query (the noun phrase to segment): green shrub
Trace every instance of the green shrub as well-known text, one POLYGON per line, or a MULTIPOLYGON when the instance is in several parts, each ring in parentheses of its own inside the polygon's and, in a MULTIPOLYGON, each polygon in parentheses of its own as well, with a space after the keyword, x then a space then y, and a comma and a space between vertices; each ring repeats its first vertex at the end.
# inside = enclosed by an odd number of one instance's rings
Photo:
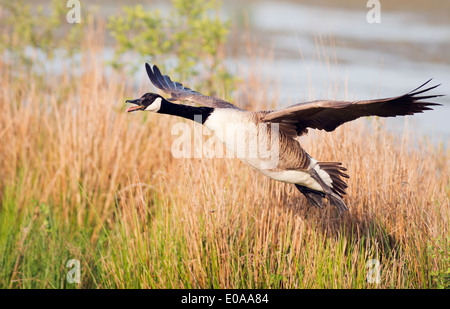
POLYGON ((431 272, 432 279, 437 288, 442 289, 450 289, 450 237, 444 238, 440 237, 440 238, 434 240, 433 243, 429 242, 428 248, 429 256, 433 259, 439 261, 434 267, 431 272))
POLYGON ((30 67, 33 65, 43 65, 45 61, 52 58, 57 50, 67 53, 69 56, 74 54, 80 47, 82 28, 81 24, 74 23, 70 24, 66 21, 68 10, 66 7, 66 1, 53 0, 50 6, 50 10, 46 12, 42 6, 33 6, 22 0, 10 1, 2 0, 0 3, 1 14, 0 23, 1 28, 0 35, 0 53, 7 51, 9 55, 9 63, 13 65, 23 65, 30 67), (33 53, 27 52, 30 48, 34 48, 39 50, 45 56, 41 59, 34 56, 33 53))
MULTIPOLYGON (((202 77, 211 86, 215 84, 221 84, 223 88, 227 88, 225 92, 229 92, 233 86, 233 76, 223 67, 223 47, 226 40, 230 25, 230 21, 222 21, 219 17, 219 2, 215 0, 172 0, 172 7, 168 15, 164 16, 159 9, 146 9, 141 5, 123 8, 124 14, 110 17, 108 25, 112 36, 117 41, 117 48, 112 64, 115 68, 121 68, 125 64, 133 69, 142 68, 142 64, 146 61, 156 64, 176 79, 185 80, 189 77, 197 75, 199 71, 210 72, 210 76, 202 77), (132 56, 132 62, 126 59, 127 54, 132 56), (136 61, 136 54, 140 59, 136 61)), ((214 87, 210 87, 212 93, 214 87)))

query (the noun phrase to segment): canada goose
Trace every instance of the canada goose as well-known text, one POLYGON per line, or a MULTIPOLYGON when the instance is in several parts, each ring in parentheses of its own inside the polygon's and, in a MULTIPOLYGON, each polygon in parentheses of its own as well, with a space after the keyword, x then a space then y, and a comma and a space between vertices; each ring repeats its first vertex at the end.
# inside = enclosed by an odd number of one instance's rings
MULTIPOLYGON (((297 104, 276 110, 260 111, 247 111, 221 99, 199 93, 171 80, 169 76, 163 75, 155 64, 152 68, 146 63, 147 74, 150 80, 156 87, 172 96, 168 100, 155 93, 147 93, 138 99, 125 101, 137 105, 127 109, 127 112, 142 111, 147 111, 178 116, 193 120, 207 127, 230 149, 235 152, 238 150, 236 144, 230 142, 226 137, 233 135, 237 136, 239 143, 244 144, 261 136, 267 140, 275 135, 278 143, 278 155, 276 165, 269 168, 261 168, 261 159, 257 156, 240 158, 243 162, 267 176, 278 181, 294 184, 311 205, 322 208, 326 197, 332 205, 336 206, 340 215, 348 209, 342 198, 346 193, 347 185, 342 178, 349 178, 340 162, 320 162, 312 158, 301 146, 298 137, 307 133, 308 128, 324 130, 328 132, 332 131, 344 123, 365 116, 393 117, 397 116, 410 115, 433 109, 429 107, 440 104, 420 101, 427 99, 434 98, 441 95, 419 95, 435 88, 440 85, 422 89, 430 80, 408 93, 397 97, 381 99, 356 101, 342 101, 320 100, 297 104), (257 125, 266 125, 264 130, 254 131, 247 136, 243 136, 242 127, 234 124, 240 124, 244 126, 257 125), (168 101, 190 101, 204 106, 199 107, 176 104, 168 101), (274 131, 271 127, 276 127, 278 131, 274 131)), ((248 152, 257 152, 254 145, 248 152)))

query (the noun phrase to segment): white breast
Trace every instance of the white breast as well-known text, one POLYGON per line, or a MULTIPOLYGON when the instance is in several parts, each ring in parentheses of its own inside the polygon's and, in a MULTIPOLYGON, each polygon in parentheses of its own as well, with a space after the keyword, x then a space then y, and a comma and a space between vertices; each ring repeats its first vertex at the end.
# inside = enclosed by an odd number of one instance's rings
POLYGON ((208 128, 213 131, 216 137, 238 158, 246 164, 258 170, 265 169, 272 169, 278 167, 279 151, 279 139, 274 137, 269 137, 267 133, 267 124, 257 124, 253 119, 251 113, 230 109, 216 109, 208 118, 204 124, 208 128))
POLYGON ((247 129, 245 128, 255 124, 250 123, 249 118, 246 112, 241 111, 232 109, 215 109, 204 123, 206 127, 213 131, 217 138, 226 144, 229 137, 239 134, 240 130, 247 129))
POLYGON ((251 141, 257 140, 257 136, 254 129, 257 125, 249 121, 249 118, 246 113, 238 110, 230 109, 216 109, 208 118, 204 124, 208 128, 213 131, 215 135, 220 141, 226 145, 226 147, 241 158, 249 158, 255 155, 256 148, 252 145, 251 141))
MULTIPOLYGON (((310 176, 309 172, 296 170, 277 171, 279 155, 279 139, 277 135, 272 135, 270 138, 267 133, 267 127, 262 129, 252 120, 251 115, 242 111, 230 109, 216 109, 203 124, 208 128, 213 131, 216 137, 243 162, 267 176, 278 181, 289 183, 302 185, 318 191, 324 191, 319 183, 310 176), (269 149, 268 153, 261 153, 263 148, 269 149), (277 144, 273 145, 275 139, 277 144), (265 144, 261 148, 261 143, 265 144), (276 139, 272 138, 276 136, 276 139)), ((313 159, 311 167, 315 169, 327 185, 331 183, 331 179, 328 174, 321 170, 316 160, 313 159)))

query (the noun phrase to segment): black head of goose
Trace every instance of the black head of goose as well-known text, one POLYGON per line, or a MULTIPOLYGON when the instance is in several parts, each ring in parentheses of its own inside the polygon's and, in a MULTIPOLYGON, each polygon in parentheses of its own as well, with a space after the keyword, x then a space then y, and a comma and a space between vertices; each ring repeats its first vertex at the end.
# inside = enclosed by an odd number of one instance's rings
POLYGON ((149 111, 163 114, 167 114, 181 117, 195 121, 203 124, 209 116, 214 109, 209 107, 196 107, 185 105, 172 103, 167 100, 161 96, 157 94, 153 93, 146 93, 140 98, 133 100, 127 100, 126 103, 131 103, 137 105, 131 107, 127 109, 127 112, 144 111, 149 111))

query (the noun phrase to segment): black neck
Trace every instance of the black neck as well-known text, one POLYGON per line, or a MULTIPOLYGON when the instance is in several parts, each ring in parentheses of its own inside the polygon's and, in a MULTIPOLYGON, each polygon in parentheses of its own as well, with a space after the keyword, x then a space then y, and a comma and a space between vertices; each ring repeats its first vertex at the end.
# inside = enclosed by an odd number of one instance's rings
POLYGON ((168 114, 181 117, 195 121, 202 124, 206 121, 209 116, 214 110, 214 108, 206 107, 196 107, 179 104, 172 103, 162 98, 161 106, 158 112, 164 114, 168 114))

